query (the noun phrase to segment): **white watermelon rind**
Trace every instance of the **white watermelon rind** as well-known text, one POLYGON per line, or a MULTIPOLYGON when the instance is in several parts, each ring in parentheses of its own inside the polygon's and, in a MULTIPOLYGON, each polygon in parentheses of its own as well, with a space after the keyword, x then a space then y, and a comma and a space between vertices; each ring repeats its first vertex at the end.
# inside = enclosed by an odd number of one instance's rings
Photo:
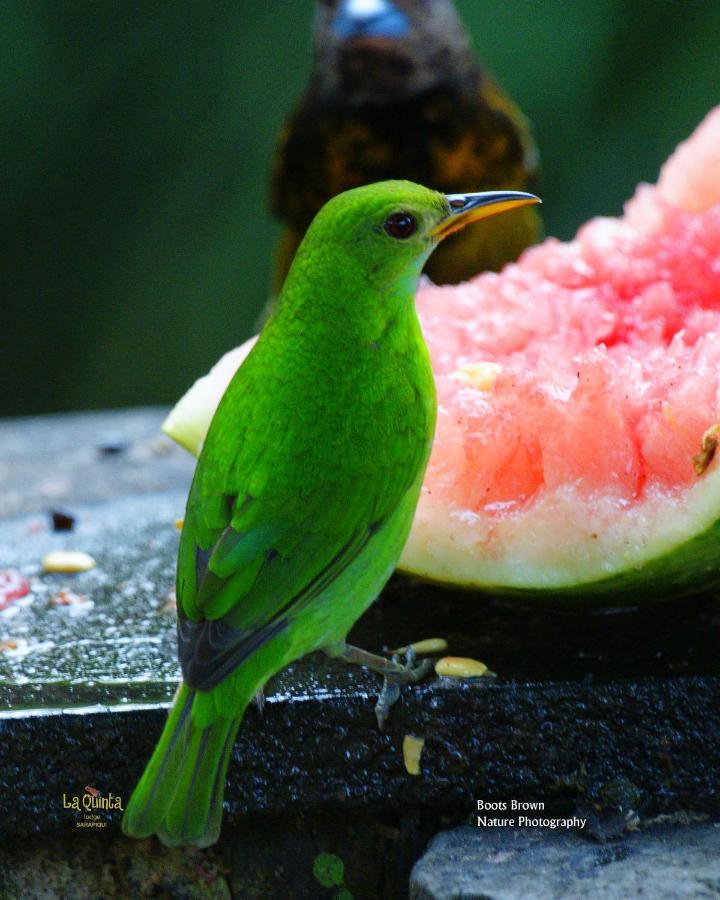
POLYGON ((720 589, 720 469, 715 462, 690 489, 652 496, 620 511, 612 497, 580 501, 572 492, 539 501, 530 516, 510 514, 490 525, 487 517, 473 522, 468 515, 454 514, 424 494, 398 568, 403 572, 432 582, 497 595, 512 595, 533 602, 598 602, 604 605, 638 604, 655 599, 671 599, 720 589))

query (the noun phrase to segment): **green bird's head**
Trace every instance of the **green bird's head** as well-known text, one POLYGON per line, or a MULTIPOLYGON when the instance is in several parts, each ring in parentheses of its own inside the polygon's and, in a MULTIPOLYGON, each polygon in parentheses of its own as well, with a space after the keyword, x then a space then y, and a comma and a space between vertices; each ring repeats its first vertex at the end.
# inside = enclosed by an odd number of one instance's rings
POLYGON ((323 256, 333 268, 331 275, 340 284, 348 274, 358 285, 364 283, 386 290, 395 286, 414 291, 415 283, 426 260, 442 239, 472 222, 517 207, 541 202, 535 195, 514 191, 499 191, 447 195, 408 181, 380 182, 346 191, 330 200, 315 217, 297 254, 298 266, 319 272, 325 262, 317 257, 323 256), (324 254, 316 253, 321 246, 324 254))

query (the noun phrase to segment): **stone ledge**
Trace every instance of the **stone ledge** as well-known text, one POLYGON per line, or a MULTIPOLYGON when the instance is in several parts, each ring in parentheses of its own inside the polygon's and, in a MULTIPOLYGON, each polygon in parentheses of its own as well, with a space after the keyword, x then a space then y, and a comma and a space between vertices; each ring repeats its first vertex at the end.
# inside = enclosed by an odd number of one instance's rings
MULTIPOLYGON (((234 751, 227 791, 227 820, 232 824, 247 814, 420 808, 446 812, 457 821, 467 821, 477 797, 541 799, 559 810, 589 809, 601 836, 618 828, 617 811, 630 801, 640 816, 682 810, 720 814, 720 660, 717 650, 720 627, 717 598, 613 615, 570 610, 529 608, 396 578, 353 630, 352 641, 373 650, 439 634, 449 639, 452 653, 480 657, 499 677, 466 684, 437 678, 405 692, 385 735, 377 732, 372 711, 377 679, 316 656, 297 662, 270 684, 264 718, 251 708, 234 751), (401 740, 408 733, 426 737, 420 777, 409 776, 402 765, 401 740)), ((177 676, 173 615, 166 602, 173 583, 177 535, 172 521, 181 514, 193 463, 184 452, 157 441, 162 411, 148 410, 0 422, 2 493, 17 499, 0 517, 0 567, 16 566, 30 578, 33 594, 0 614, 0 638, 27 642, 16 650, 0 653, 0 818, 4 837, 75 829, 76 813, 63 807, 62 795, 82 794, 86 784, 126 799, 156 740, 177 676), (60 548, 84 550, 98 559, 97 568, 74 576, 43 575, 38 562, 45 551, 60 548), (74 532, 51 532, 45 510, 59 502, 77 517, 74 532), (75 614, 49 602, 63 586, 92 600, 75 614), (116 445, 109 455, 98 449, 99 437, 112 432, 116 445)), ((107 812, 111 834, 120 817, 107 812)))

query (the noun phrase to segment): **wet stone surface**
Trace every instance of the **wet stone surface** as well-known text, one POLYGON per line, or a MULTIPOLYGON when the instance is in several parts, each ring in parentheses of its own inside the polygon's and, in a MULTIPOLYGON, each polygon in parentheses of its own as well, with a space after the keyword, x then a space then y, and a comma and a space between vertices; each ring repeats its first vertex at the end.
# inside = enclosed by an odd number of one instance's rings
MULTIPOLYGON (((385 733, 378 733, 373 714, 377 677, 316 656, 298 662, 269 683, 264 715, 250 708, 235 748, 228 778, 226 824, 241 827, 245 815, 298 816, 315 813, 445 816, 451 824, 473 821, 476 799, 543 799, 549 812, 588 815, 588 835, 613 840, 640 819, 681 810, 720 817, 720 606, 716 597, 614 613, 528 608, 396 578, 353 631, 351 641, 372 651, 432 635, 448 638, 451 654, 481 658, 497 676, 466 683, 435 678, 404 692, 385 733), (401 744, 406 733, 425 738, 418 777, 407 774, 401 744)), ((177 680, 172 592, 178 533, 174 520, 181 516, 194 460, 157 435, 163 411, 141 410, 0 423, 0 569, 16 569, 29 581, 30 593, 0 610, 0 824, 3 836, 75 831, 80 814, 63 803, 89 786, 126 799, 154 746, 177 680), (44 574, 40 561, 51 550, 83 550, 96 560, 95 568, 75 574, 44 574), (59 508, 73 517, 71 530, 53 531, 51 512, 59 508)), ((100 810, 108 835, 117 834, 120 812, 100 810)))
POLYGON ((42 515, 59 506, 71 512, 74 505, 113 499, 123 496, 161 492, 173 488, 187 488, 195 462, 160 432, 159 427, 167 411, 149 408, 107 412, 80 413, 0 420, 0 432, 3 443, 0 452, 0 519, 35 513, 42 515))

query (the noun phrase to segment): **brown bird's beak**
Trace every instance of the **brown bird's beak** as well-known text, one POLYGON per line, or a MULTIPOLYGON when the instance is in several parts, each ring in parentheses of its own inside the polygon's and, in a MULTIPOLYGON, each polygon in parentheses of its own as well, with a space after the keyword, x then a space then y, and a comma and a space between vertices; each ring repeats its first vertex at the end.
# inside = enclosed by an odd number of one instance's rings
POLYGON ((441 240, 471 223, 502 212, 522 206, 542 203, 538 197, 529 193, 513 191, 491 191, 485 192, 462 194, 451 194, 446 196, 450 209, 450 214, 434 227, 431 232, 437 239, 441 240))

